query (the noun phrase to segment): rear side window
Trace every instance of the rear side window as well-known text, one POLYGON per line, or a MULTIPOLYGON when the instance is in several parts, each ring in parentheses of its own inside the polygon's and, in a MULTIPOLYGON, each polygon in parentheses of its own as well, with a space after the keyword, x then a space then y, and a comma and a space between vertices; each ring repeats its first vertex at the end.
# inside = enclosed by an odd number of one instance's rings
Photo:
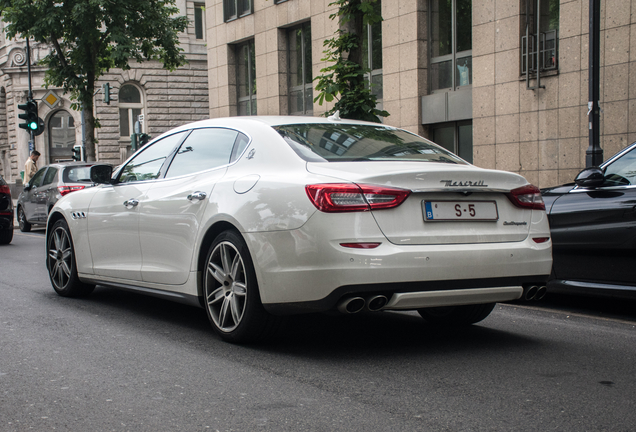
POLYGON ((274 128, 302 159, 311 162, 378 161, 420 161, 459 164, 466 164, 466 162, 445 149, 419 136, 406 131, 380 125, 326 124, 298 124, 278 126, 274 128))
POLYGON ((90 177, 90 166, 80 166, 78 167, 71 167, 66 169, 63 174, 63 179, 64 183, 89 182, 91 182, 90 177))
POLYGON ((176 177, 207 170, 229 164, 233 148, 239 134, 237 131, 219 128, 194 129, 178 150, 166 174, 166 178, 176 177))
POLYGON ((57 168, 49 167, 42 183, 42 186, 50 184, 56 179, 57 174, 58 170, 57 168))

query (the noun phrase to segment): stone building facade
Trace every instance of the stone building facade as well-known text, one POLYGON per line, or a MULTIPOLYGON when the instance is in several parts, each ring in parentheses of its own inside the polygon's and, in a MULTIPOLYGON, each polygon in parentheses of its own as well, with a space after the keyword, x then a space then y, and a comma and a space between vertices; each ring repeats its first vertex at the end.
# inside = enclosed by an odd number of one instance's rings
MULTIPOLYGON (((153 61, 138 63, 131 61, 131 70, 112 69, 96 83, 96 89, 100 89, 105 82, 110 85, 111 104, 104 103, 102 90, 95 95, 95 115, 101 123, 101 128, 96 129, 96 156, 99 161, 108 162, 116 165, 122 163, 130 153, 131 135, 139 115, 143 114, 142 131, 154 137, 175 126, 209 117, 207 60, 204 4, 188 0, 179 0, 177 4, 183 15, 187 15, 192 24, 179 38, 189 63, 173 72, 163 69, 159 62, 153 61)), ((6 40, 3 31, 0 37, 0 174, 14 187, 16 192, 20 191, 21 180, 20 173, 29 154, 29 133, 17 127, 20 122, 17 105, 25 102, 28 94, 28 79, 25 40, 6 40)), ((34 99, 38 101, 38 113, 45 123, 44 132, 35 138, 34 148, 42 154, 38 163, 40 167, 56 161, 72 159, 72 146, 82 142, 81 112, 71 109, 71 99, 58 88, 44 88, 44 68, 37 63, 48 53, 48 46, 31 42, 32 86, 34 99)))
MULTIPOLYGON (((380 0, 383 21, 379 28, 369 28, 368 37, 370 76, 383 108, 391 114, 383 122, 427 136, 479 166, 522 173, 532 183, 545 187, 569 181, 585 166, 585 153, 588 147, 588 0, 380 0), (537 86, 537 67, 540 81, 537 86)), ((214 117, 244 114, 273 115, 301 114, 321 115, 328 107, 306 102, 316 95, 310 84, 323 67, 323 41, 332 36, 338 25, 328 17, 335 11, 328 0, 206 0, 210 96, 210 115, 214 117)), ((632 0, 608 0, 601 3, 601 144, 606 158, 636 140, 636 3, 632 0)))

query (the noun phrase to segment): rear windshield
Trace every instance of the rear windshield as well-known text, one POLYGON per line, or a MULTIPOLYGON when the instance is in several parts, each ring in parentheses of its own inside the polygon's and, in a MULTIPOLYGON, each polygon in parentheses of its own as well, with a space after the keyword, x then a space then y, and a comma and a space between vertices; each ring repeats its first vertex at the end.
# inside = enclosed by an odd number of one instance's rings
POLYGON ((302 159, 310 162, 381 161, 419 161, 461 164, 467 164, 462 159, 437 145, 417 135, 390 127, 378 125, 321 124, 295 124, 273 127, 302 159))
POLYGON ((90 176, 90 166, 79 166, 77 167, 69 167, 64 170, 63 179, 64 183, 87 182, 91 183, 90 176))

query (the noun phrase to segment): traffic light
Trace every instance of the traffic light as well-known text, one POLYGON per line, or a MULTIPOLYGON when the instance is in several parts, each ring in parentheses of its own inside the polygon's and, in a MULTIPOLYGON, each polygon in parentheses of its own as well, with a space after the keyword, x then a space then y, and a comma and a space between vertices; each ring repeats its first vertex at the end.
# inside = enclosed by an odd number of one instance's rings
POLYGON ((84 153, 82 144, 78 144, 73 147, 73 154, 72 159, 76 161, 83 161, 84 159, 84 153))
POLYGON ((105 83, 102 85, 103 93, 103 102, 109 105, 110 103, 110 85, 109 83, 105 83))
POLYGON ((25 111, 18 115, 19 119, 25 120, 25 122, 19 124, 19 127, 28 131, 32 131, 36 132, 40 127, 38 115, 38 105, 34 100, 30 99, 24 104, 19 104, 17 109, 25 111))
POLYGON ((139 147, 142 147, 149 142, 151 138, 150 135, 144 133, 140 133, 139 135, 138 133, 138 143, 139 147))

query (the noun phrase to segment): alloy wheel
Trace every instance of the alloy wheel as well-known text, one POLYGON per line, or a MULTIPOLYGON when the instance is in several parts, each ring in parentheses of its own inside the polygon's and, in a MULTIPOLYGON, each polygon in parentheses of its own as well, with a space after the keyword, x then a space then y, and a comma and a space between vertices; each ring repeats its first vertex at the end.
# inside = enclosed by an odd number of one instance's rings
POLYGON ((73 255, 70 239, 66 230, 62 227, 57 227, 49 237, 48 254, 49 265, 48 266, 51 280, 57 289, 64 289, 71 278, 71 274, 73 255))
POLYGON ((216 327, 223 332, 231 332, 239 325, 243 317, 247 304, 247 281, 244 262, 237 248, 230 242, 225 241, 218 244, 210 255, 206 268, 207 273, 205 290, 207 307, 216 327))

